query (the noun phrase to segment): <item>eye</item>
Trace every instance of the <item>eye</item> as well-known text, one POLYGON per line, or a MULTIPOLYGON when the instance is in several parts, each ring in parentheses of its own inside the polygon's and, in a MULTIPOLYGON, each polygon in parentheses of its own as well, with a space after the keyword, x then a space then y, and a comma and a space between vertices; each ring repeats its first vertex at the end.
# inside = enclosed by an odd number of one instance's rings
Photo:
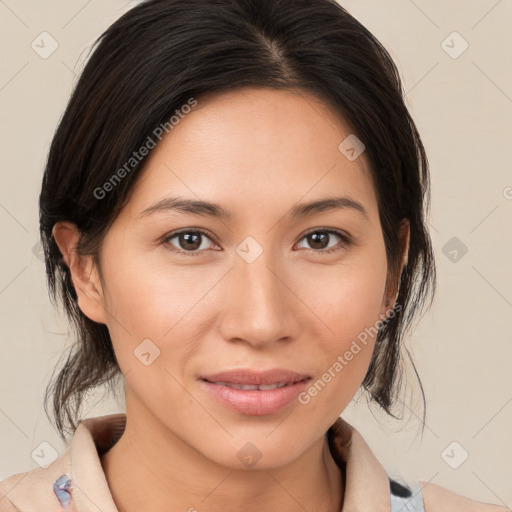
POLYGON ((208 244, 204 244, 205 239, 211 240, 210 235, 206 232, 202 230, 194 230, 188 229, 167 235, 162 241, 168 248, 170 250, 186 256, 196 256, 201 255, 203 251, 207 249, 208 244), (176 238, 176 246, 172 241, 176 238))
MULTIPOLYGON (((188 229, 166 235, 162 240, 169 250, 185 256, 197 256, 202 254, 208 247, 207 239, 213 244, 211 235, 203 230, 188 229), (176 243, 172 241, 176 239, 176 243)), ((339 230, 317 228, 305 234, 301 240, 305 240, 310 244, 312 252, 321 253, 333 253, 347 248, 352 242, 350 237, 339 230), (335 235, 341 242, 329 245, 330 241, 335 235)))
POLYGON ((330 253, 339 251, 344 249, 352 243, 349 236, 337 230, 317 228, 316 229, 307 233, 302 239, 308 241, 306 242, 312 246, 312 251, 319 253, 330 253), (334 235, 340 239, 341 243, 328 245, 330 240, 334 235))

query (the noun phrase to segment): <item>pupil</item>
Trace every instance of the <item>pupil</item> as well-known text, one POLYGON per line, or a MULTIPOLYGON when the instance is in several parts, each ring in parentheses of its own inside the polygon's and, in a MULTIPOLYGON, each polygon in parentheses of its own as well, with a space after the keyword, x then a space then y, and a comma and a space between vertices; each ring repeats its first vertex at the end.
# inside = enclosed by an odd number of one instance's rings
POLYGON ((200 245, 200 236, 199 234, 189 233, 185 233, 181 235, 181 241, 185 241, 185 247, 181 246, 185 249, 197 249, 200 245), (190 240, 195 238, 195 242, 190 240))
POLYGON ((322 245, 322 238, 324 239, 323 241, 324 243, 327 238, 327 233, 323 232, 317 232, 309 235, 310 239, 310 244, 313 248, 318 249, 325 248, 325 242, 323 246, 322 245), (320 239, 320 247, 315 246, 315 244, 318 244, 320 239))

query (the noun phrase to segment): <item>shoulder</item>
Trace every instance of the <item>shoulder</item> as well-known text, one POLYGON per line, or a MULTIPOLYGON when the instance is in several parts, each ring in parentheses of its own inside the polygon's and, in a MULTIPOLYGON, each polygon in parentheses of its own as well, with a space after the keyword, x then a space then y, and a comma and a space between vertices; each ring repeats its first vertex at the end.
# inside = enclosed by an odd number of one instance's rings
POLYGON ((12 503, 4 494, 0 493, 0 512, 20 512, 18 508, 15 507, 12 503))
POLYGON ((20 512, 20 510, 14 506, 10 500, 6 497, 0 493, 0 512, 20 512))
MULTIPOLYGON (((25 472, 15 474, 0 482, 0 512, 37 512, 55 510, 79 510, 68 506, 76 504, 72 499, 73 490, 71 478, 61 471, 67 466, 66 456, 62 456, 45 468, 37 467, 25 472)), ((83 490, 78 485, 76 489, 83 490)))
POLYGON ((510 512, 509 508, 476 501, 460 495, 435 484, 420 481, 419 484, 422 490, 425 512, 510 512))
POLYGON ((51 469, 44 470, 43 468, 37 467, 25 472, 13 474, 0 482, 0 512, 34 512, 42 507, 45 510, 53 509, 58 502, 54 493, 54 483, 58 479, 51 469))
POLYGON ((14 506, 10 500, 4 495, 0 492, 0 512, 20 512, 20 510, 14 506))
MULTIPOLYGON (((0 512, 20 512, 18 508, 14 505, 5 492, 0 489, 0 512)), ((5 479, 4 482, 6 481, 5 479)), ((2 483, 1 481, 0 484, 2 483)))

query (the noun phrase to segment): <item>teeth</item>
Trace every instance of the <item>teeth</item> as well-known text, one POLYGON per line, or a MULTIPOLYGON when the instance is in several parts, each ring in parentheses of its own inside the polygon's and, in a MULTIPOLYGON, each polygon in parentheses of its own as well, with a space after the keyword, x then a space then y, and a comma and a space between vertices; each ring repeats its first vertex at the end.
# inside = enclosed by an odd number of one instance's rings
POLYGON ((232 383, 214 382, 214 384, 242 390, 270 390, 284 387, 289 383, 280 383, 265 385, 244 385, 232 383))
POLYGON ((257 387, 261 390, 268 390, 272 389, 281 388, 287 385, 287 383, 276 383, 278 384, 266 385, 262 385, 257 387))

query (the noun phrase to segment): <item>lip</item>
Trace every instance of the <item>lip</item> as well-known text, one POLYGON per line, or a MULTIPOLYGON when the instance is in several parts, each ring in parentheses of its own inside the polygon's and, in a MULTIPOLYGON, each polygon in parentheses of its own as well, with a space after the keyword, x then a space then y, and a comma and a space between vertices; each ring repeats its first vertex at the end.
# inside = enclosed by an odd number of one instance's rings
POLYGON ((214 374, 201 376, 201 379, 211 382, 223 382, 232 384, 251 385, 268 385, 285 382, 291 384, 310 378, 308 374, 303 374, 279 368, 262 371, 258 371, 250 369, 237 369, 214 374))
POLYGON ((262 372, 251 370, 240 369, 203 376, 200 380, 200 385, 210 396, 223 406, 242 414, 259 416, 273 414, 281 410, 293 402, 306 386, 311 377, 307 375, 282 369, 275 369, 262 372), (223 384, 251 385, 270 385, 280 383, 287 383, 284 387, 267 390, 245 390, 232 388, 223 384), (217 382, 222 384, 215 384, 217 382))

